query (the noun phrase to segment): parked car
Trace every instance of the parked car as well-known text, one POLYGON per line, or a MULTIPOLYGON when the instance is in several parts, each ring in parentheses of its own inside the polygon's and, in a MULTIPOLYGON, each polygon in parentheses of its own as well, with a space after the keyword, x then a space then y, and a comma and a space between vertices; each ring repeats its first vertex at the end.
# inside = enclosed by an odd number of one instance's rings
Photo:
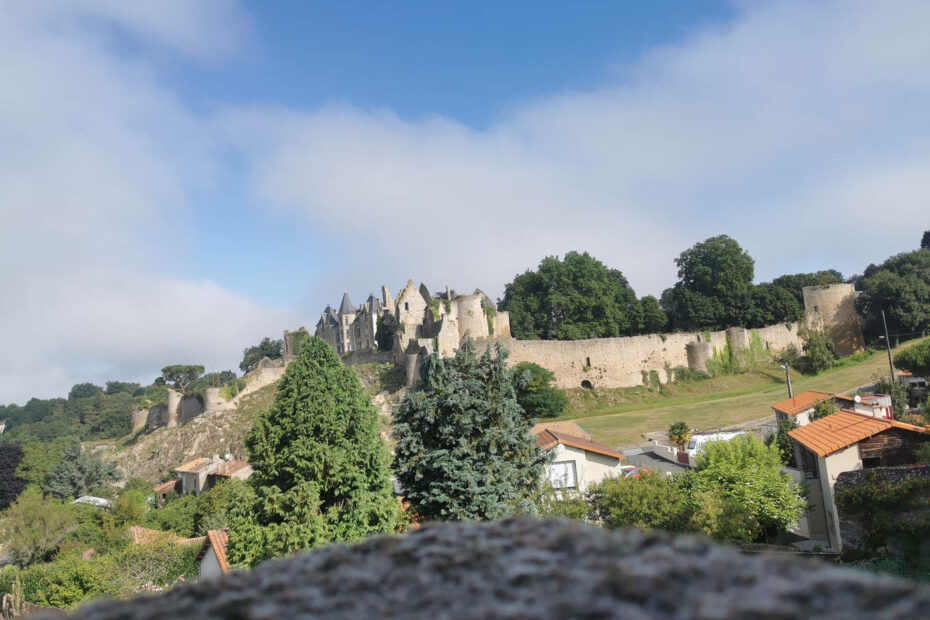
POLYGON ((621 478, 630 478, 641 479, 643 476, 652 472, 647 468, 627 465, 629 466, 621 466, 621 478))

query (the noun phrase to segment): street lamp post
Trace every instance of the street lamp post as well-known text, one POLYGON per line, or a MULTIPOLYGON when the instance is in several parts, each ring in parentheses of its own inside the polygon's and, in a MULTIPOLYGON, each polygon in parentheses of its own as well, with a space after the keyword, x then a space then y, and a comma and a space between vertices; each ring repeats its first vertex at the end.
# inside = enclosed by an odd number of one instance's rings
POLYGON ((786 363, 780 366, 785 370, 785 372, 787 383, 789 398, 793 398, 793 394, 790 376, 789 367, 786 363))
POLYGON ((886 348, 888 357, 890 373, 890 380, 892 384, 895 382, 895 378, 894 369, 892 362, 891 350, 890 345, 890 339, 888 333, 887 323, 885 317, 885 313, 883 309, 881 312, 882 316, 884 329, 885 333, 884 339, 886 342, 886 348))

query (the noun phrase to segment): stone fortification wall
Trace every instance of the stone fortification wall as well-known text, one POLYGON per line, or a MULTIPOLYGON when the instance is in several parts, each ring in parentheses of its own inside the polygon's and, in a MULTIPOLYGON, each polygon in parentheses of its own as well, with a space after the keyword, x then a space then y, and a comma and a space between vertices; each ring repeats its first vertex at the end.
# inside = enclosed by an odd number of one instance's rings
POLYGON ((706 371, 706 364, 715 351, 723 351, 730 335, 734 348, 745 348, 755 334, 765 347, 773 351, 780 351, 789 346, 802 347, 797 324, 780 324, 756 330, 728 330, 709 333, 686 333, 565 341, 489 340, 477 341, 486 343, 501 342, 510 352, 509 363, 533 362, 553 372, 559 388, 596 387, 612 388, 638 386, 644 383, 643 373, 657 372, 660 383, 669 381, 668 370, 680 366, 706 371), (692 346, 692 354, 689 361, 688 347, 696 343, 701 343, 698 347, 692 346))
POLYGON ((864 350, 864 340, 860 319, 856 309, 856 294, 853 284, 836 284, 827 286, 803 287, 804 306, 810 321, 815 324, 821 322, 834 344, 838 355, 845 356, 864 350))
POLYGON ((204 412, 204 404, 198 397, 185 397, 180 400, 178 407, 178 420, 180 424, 186 424, 204 412))
POLYGON ((361 350, 343 354, 341 357, 343 362, 348 365, 375 363, 376 364, 393 363, 393 353, 389 351, 385 352, 374 350, 361 350))

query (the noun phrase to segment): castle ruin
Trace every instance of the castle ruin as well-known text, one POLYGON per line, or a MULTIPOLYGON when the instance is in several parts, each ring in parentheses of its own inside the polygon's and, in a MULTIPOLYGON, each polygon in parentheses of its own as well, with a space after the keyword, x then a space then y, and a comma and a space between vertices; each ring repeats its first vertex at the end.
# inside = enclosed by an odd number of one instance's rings
MULTIPOLYGON (((516 340, 511 337, 508 312, 498 312, 490 298, 479 289, 470 295, 458 295, 448 289, 433 295, 423 283, 417 288, 411 279, 394 299, 385 285, 380 300, 372 295, 359 307, 354 307, 346 293, 337 311, 328 305, 316 325, 315 335, 328 341, 347 363, 392 362, 406 367, 409 384, 413 384, 421 358, 434 352, 446 357, 453 355, 463 340, 469 336, 480 348, 498 342, 510 351, 509 363, 533 362, 553 372, 560 388, 632 387, 656 380, 663 384, 673 379, 674 369, 680 367, 706 372, 709 359, 729 345, 733 351, 749 348, 753 339, 766 350, 780 351, 792 346, 801 351, 800 323, 782 323, 758 329, 732 328, 715 332, 675 333, 568 341, 538 340, 516 340), (379 328, 388 331, 394 339, 390 352, 378 352, 376 340, 379 328)), ((855 293, 851 284, 805 287, 803 292, 808 320, 826 330, 841 356, 864 349, 861 326, 855 307, 855 293)), ((291 351, 290 332, 285 332, 285 351, 291 351)))

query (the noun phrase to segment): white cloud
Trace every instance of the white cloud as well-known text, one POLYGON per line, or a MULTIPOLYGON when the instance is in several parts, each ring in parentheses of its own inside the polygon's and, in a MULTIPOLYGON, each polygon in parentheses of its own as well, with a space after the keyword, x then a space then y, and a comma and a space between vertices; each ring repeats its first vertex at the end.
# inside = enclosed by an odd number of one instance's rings
POLYGON ((331 286, 346 281, 361 292, 385 281, 393 287, 411 277, 499 293, 512 276, 549 254, 584 249, 625 272, 640 294, 659 292, 675 280, 674 256, 695 242, 720 232, 735 236, 757 260, 757 276, 763 280, 791 270, 835 267, 850 273, 901 248, 916 247, 914 222, 927 221, 921 197, 930 194, 930 179, 917 164, 930 158, 924 107, 930 93, 930 41, 925 32, 930 6, 920 1, 880 3, 840 0, 827 2, 740 3, 741 14, 733 23, 708 29, 679 44, 654 50, 623 72, 624 79, 594 91, 556 94, 513 108, 488 129, 474 129, 440 116, 405 122, 389 111, 330 106, 314 111, 263 109, 230 112, 224 120, 229 135, 252 156, 253 185, 258 198, 295 211, 342 239, 353 262, 378 266, 354 274, 334 263, 331 286))
POLYGON ((244 31, 241 15, 233 3, 144 2, 103 2, 47 3, 10 3, 0 15, 0 164, 0 339, 5 351, 0 363, 0 402, 21 402, 31 396, 59 396, 80 380, 151 379, 165 363, 183 363, 234 366, 245 345, 290 324, 289 312, 268 308, 210 282, 191 281, 173 273, 185 271, 185 229, 191 192, 211 184, 216 172, 214 139, 207 123, 188 112, 161 80, 145 54, 131 53, 114 38, 128 34, 164 51, 200 60, 215 60, 233 48, 235 33, 244 31))

